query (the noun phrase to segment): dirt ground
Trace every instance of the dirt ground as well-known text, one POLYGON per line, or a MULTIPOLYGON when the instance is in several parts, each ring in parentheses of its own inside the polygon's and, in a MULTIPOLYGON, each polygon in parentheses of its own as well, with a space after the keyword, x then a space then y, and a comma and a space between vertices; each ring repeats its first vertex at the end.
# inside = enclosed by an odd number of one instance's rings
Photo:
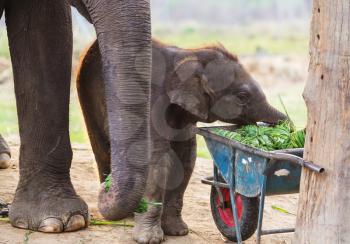
MULTIPOLYGON (((206 160, 198 158, 195 170, 185 196, 185 202, 183 214, 185 220, 188 224, 190 229, 189 235, 182 237, 166 237, 166 243, 188 243, 192 244, 201 243, 225 243, 214 223, 212 219, 209 203, 210 186, 201 184, 200 179, 211 174, 212 164, 211 160, 206 160)), ((133 243, 132 238, 132 228, 104 226, 91 226, 84 230, 72 233, 54 234, 33 233, 25 230, 18 229, 11 227, 9 223, 0 220, 0 244, 15 244, 19 243, 42 244, 53 244, 58 243, 62 244, 99 243, 133 243)), ((73 145, 74 155, 71 172, 73 183, 77 191, 87 202, 90 209, 90 213, 95 217, 99 216, 97 208, 97 194, 99 186, 98 177, 93 155, 89 146, 85 145, 73 145)), ((287 214, 272 209, 271 205, 274 204, 285 209, 294 214, 296 214, 298 195, 285 195, 283 196, 275 196, 267 198, 264 214, 264 229, 284 227, 293 227, 295 220, 295 215, 287 214)), ((0 170, 0 198, 11 203, 18 178, 18 151, 19 147, 16 139, 9 138, 13 154, 12 165, 9 169, 4 170, 0 170)), ((263 243, 273 244, 282 243, 291 243, 292 234, 278 234, 263 237, 263 243)), ((255 243, 256 240, 254 236, 244 243, 255 243)), ((132 222, 132 218, 128 221, 132 222)))

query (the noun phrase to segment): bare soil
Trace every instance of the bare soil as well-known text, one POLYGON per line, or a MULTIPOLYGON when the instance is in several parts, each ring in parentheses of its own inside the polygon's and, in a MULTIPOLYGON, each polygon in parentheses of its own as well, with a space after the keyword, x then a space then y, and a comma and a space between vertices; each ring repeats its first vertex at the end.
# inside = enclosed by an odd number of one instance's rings
MULTIPOLYGON (((201 243, 225 243, 213 221, 209 204, 210 187, 206 185, 201 184, 200 178, 211 175, 212 167, 212 161, 198 158, 195 170, 185 196, 185 204, 183 214, 185 220, 188 224, 190 229, 189 235, 182 237, 166 237, 166 243, 188 243, 192 244, 201 243)), ((86 243, 134 243, 132 240, 132 228, 108 226, 91 226, 84 230, 72 233, 54 234, 46 234, 26 231, 12 227, 8 222, 0 221, 0 244, 8 243, 13 244, 19 243, 44 244, 67 243, 71 244, 86 243)), ((77 191, 89 205, 90 213, 96 218, 100 217, 97 207, 97 194, 99 186, 97 171, 92 152, 89 146, 85 145, 73 145, 74 151, 74 157, 72 165, 71 174, 73 183, 77 191)), ((272 209, 271 205, 274 204, 295 214, 297 210, 298 194, 268 197, 267 200, 264 213, 264 229, 287 227, 294 227, 295 216, 291 214, 286 214, 272 209)), ((18 178, 18 143, 18 139, 10 140, 11 148, 13 153, 12 166, 5 170, 0 170, 0 197, 6 201, 11 202, 14 194, 18 178)), ((277 235, 263 236, 262 243, 274 244, 281 243, 291 243, 292 234, 281 234, 277 235)), ((255 243, 256 240, 254 236, 244 243, 255 243)), ((129 222, 133 222, 130 218, 129 222)))

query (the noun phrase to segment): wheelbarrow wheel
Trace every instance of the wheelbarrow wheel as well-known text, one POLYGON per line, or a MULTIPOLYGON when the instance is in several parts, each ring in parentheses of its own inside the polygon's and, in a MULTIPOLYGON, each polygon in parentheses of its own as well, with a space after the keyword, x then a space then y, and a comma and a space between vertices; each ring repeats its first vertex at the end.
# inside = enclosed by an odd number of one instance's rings
MULTIPOLYGON (((237 241, 236 230, 231 205, 230 194, 230 190, 226 188, 218 188, 222 195, 223 199, 221 200, 216 187, 212 186, 211 191, 211 195, 210 199, 211 209, 214 221, 218 229, 228 240, 236 242, 237 241)), ((258 221, 259 201, 258 197, 251 198, 247 197, 241 195, 236 193, 235 198, 240 226, 242 241, 246 240, 252 236, 257 228, 258 221)))

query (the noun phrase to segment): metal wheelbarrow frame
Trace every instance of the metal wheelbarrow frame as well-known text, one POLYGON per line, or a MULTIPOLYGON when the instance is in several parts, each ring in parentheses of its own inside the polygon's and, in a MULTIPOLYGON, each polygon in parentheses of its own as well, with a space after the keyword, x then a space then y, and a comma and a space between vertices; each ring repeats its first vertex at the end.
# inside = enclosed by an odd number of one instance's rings
POLYGON ((248 146, 233 140, 227 139, 210 131, 214 128, 219 128, 234 131, 240 127, 235 125, 231 126, 201 127, 197 129, 197 134, 203 136, 214 162, 214 168, 213 177, 208 177, 202 180, 202 183, 214 186, 218 191, 219 197, 222 197, 218 187, 229 189, 233 216, 236 232, 237 242, 242 243, 241 233, 238 215, 235 198, 235 193, 248 197, 259 197, 259 205, 257 235, 257 243, 260 243, 261 235, 281 233, 294 232, 294 228, 289 228, 269 230, 262 230, 263 211, 266 195, 290 194, 299 192, 301 169, 304 167, 321 174, 325 169, 303 159, 303 148, 282 150, 268 152, 248 146), (219 182, 219 173, 223 178, 226 183, 219 182))

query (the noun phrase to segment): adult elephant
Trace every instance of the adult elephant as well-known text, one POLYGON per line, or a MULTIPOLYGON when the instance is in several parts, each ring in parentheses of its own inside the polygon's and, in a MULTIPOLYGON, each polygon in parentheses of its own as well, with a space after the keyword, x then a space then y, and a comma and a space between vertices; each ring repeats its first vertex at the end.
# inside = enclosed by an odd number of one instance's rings
POLYGON ((109 193, 100 197, 101 201, 109 200, 102 211, 118 217, 126 216, 136 207, 144 191, 149 155, 149 106, 151 58, 150 0, 113 0, 0 0, 1 13, 5 11, 11 57, 13 68, 21 144, 20 153, 20 178, 10 212, 10 223, 16 227, 47 232, 74 231, 87 226, 89 217, 87 205, 76 193, 72 185, 69 174, 72 156, 68 125, 72 46, 72 33, 70 4, 74 5, 95 27, 102 56, 106 90, 106 99, 110 129, 113 184, 109 193), (128 162, 127 153, 129 148, 133 148, 133 157, 128 162))

